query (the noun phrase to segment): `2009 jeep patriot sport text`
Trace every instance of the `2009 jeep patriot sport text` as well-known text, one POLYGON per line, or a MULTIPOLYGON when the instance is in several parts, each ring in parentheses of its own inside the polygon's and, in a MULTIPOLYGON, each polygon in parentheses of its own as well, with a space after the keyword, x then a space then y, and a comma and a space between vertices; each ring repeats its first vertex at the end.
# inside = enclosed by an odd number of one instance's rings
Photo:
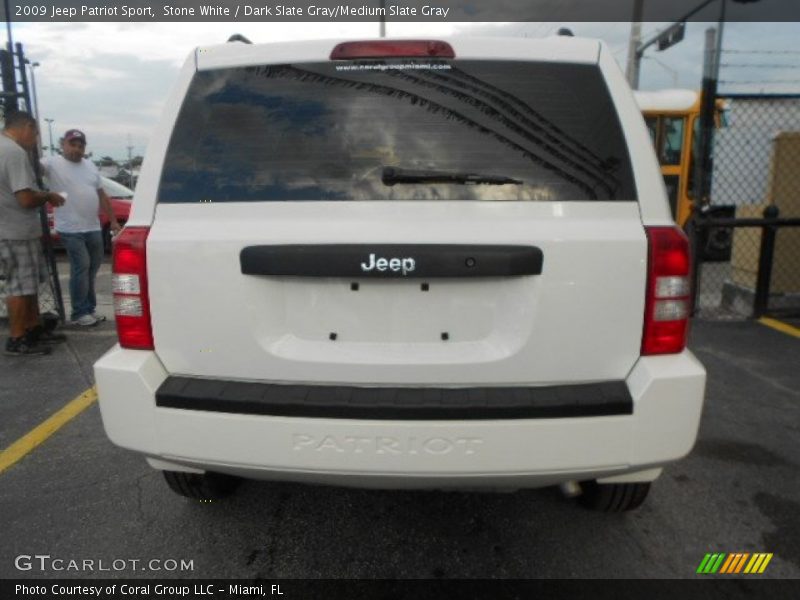
POLYGON ((115 244, 113 286, 119 343, 94 365, 103 420, 112 442, 144 454, 178 493, 203 499, 229 492, 236 476, 377 487, 514 488, 564 484, 591 507, 615 511, 638 507, 662 466, 689 453, 697 434, 706 372, 685 346, 689 306, 689 255, 686 239, 671 219, 659 170, 641 114, 608 48, 598 41, 559 37, 545 40, 495 39, 324 41, 262 45, 235 43, 199 49, 189 57, 148 150, 127 226, 115 244))

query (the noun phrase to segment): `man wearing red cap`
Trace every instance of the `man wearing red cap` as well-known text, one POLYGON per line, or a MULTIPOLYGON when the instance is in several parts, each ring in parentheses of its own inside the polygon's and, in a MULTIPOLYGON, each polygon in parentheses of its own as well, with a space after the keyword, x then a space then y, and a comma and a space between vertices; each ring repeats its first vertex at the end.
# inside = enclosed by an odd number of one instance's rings
POLYGON ((55 210, 55 227, 67 251, 70 262, 70 279, 69 288, 71 303, 71 324, 82 327, 90 327, 107 318, 96 313, 95 279, 103 257, 103 244, 100 221, 98 215, 98 202, 109 218, 111 229, 115 233, 121 229, 114 215, 110 201, 101 186, 100 176, 94 164, 85 158, 86 140, 84 133, 76 129, 70 129, 64 135, 61 141, 62 156, 48 157, 42 161, 51 191, 66 194, 67 202, 55 210))

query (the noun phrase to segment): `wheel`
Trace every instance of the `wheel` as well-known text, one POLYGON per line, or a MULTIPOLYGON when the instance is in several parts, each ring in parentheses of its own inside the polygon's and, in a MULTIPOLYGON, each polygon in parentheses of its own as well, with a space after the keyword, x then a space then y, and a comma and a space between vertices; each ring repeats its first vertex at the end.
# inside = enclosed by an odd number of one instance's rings
POLYGON ((650 489, 650 482, 640 483, 599 484, 595 481, 581 482, 582 493, 578 498, 579 503, 583 506, 590 509, 605 512, 623 512, 635 509, 643 503, 650 489))
POLYGON ((240 482, 238 478, 218 473, 207 472, 202 474, 171 471, 163 471, 166 482, 175 493, 188 498, 199 500, 215 500, 228 496, 233 492, 240 482))

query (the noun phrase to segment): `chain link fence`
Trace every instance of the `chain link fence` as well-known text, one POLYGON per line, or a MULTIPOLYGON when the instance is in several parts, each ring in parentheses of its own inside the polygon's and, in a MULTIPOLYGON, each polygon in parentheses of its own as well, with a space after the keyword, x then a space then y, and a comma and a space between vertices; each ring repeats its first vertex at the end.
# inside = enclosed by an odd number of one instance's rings
POLYGON ((711 197, 714 216, 709 218, 697 217, 698 245, 696 255, 697 272, 695 314, 704 318, 747 318, 762 313, 800 315, 800 229, 796 220, 800 217, 800 95, 734 95, 726 98, 722 125, 715 134, 711 197), (766 231, 772 239, 766 245, 764 238, 766 231), (766 210, 771 219, 762 222, 766 210), (767 295, 759 299, 759 292, 767 295))

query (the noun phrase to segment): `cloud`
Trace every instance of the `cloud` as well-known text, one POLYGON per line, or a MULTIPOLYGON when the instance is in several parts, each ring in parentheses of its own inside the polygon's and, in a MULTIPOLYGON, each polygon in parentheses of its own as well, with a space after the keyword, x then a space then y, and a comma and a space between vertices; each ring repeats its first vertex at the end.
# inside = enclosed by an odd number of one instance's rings
MULTIPOLYGON (((182 63, 195 47, 224 42, 232 33, 241 33, 256 42, 345 37, 377 37, 377 26, 373 23, 347 23, 341 24, 307 23, 302 24, 240 23, 15 23, 15 41, 23 42, 28 59, 41 63, 35 73, 40 117, 54 118, 53 131, 54 139, 67 128, 77 126, 85 129, 94 155, 125 156, 129 134, 134 154, 142 154, 182 63)), ((42 121, 44 144, 48 143, 49 132, 42 121)))

